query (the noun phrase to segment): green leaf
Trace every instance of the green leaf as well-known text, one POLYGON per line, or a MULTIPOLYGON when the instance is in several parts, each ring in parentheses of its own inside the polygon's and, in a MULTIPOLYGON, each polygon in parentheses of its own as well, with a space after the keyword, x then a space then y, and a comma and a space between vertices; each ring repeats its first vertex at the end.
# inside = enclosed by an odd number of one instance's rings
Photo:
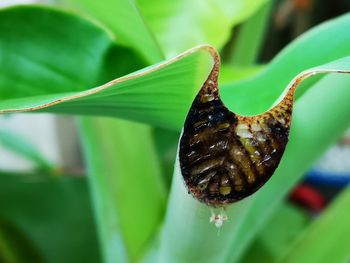
MULTIPOLYGON (((299 37, 275 57, 263 71, 253 77, 239 82, 223 85, 221 89, 221 94, 227 106, 233 111, 245 115, 254 115, 266 111, 280 95, 291 79, 302 71, 315 66, 324 64, 337 59, 350 55, 350 35, 347 30, 350 26, 350 14, 346 14, 337 18, 321 24, 299 37), (256 99, 252 100, 253 95, 256 99), (259 94, 257 98, 255 94, 259 94)), ((308 89, 303 88, 298 91, 296 96, 299 96, 308 89)))
MULTIPOLYGON (((108 83, 104 85, 90 90, 101 78, 105 79, 113 74, 104 70, 111 60, 126 52, 130 55, 127 67, 113 65, 119 69, 124 69, 125 73, 139 67, 139 60, 133 60, 134 55, 126 49, 117 47, 103 31, 87 21, 72 15, 46 8, 32 7, 18 7, 1 11, 0 22, 0 43, 1 47, 0 66, 3 73, 0 77, 0 113, 36 110, 59 113, 102 115, 126 118, 146 122, 160 126, 176 129, 181 127, 184 117, 197 89, 205 79, 211 67, 212 59, 204 48, 196 48, 174 59, 108 83), (111 51, 113 56, 109 58, 111 51), (133 65, 130 61, 136 61, 133 65)), ((117 74, 114 69, 114 78, 120 75, 123 71, 117 74)), ((120 59, 126 58, 125 53, 120 59)))
POLYGON ((284 202, 275 210, 272 217, 266 224, 261 233, 257 236, 252 244, 245 254, 241 261, 244 263, 255 262, 273 262, 284 253, 289 247, 292 241, 294 241, 305 229, 308 225, 310 220, 309 217, 305 211, 286 202, 284 202))
POLYGON ((225 43, 230 35, 233 26, 243 21, 257 11, 267 0, 247 0, 249 1, 239 0, 234 1, 228 0, 217 1, 207 0, 176 0, 172 1, 152 0, 137 0, 140 9, 146 20, 155 34, 165 54, 169 57, 173 56, 196 45, 208 43, 220 49, 225 43))
POLYGON ((178 140, 180 133, 179 131, 170 130, 166 129, 158 128, 154 128, 154 135, 155 145, 158 155, 160 159, 162 168, 162 172, 165 184, 167 191, 169 191, 171 184, 174 166, 174 161, 176 157, 177 148, 178 144, 178 140))
POLYGON ((350 226, 349 222, 350 218, 350 212, 349 208, 350 200, 350 188, 348 187, 335 201, 306 231, 290 248, 289 252, 277 262, 290 263, 297 262, 308 263, 314 262, 325 263, 329 262, 340 263, 348 262, 350 259, 350 252, 349 248, 350 238, 350 226))
MULTIPOLYGON (((0 218, 7 221, 18 230, 28 241, 37 252, 26 254, 33 257, 19 262, 37 262, 37 253, 46 262, 58 263, 65 262, 70 263, 83 261, 93 263, 100 262, 98 247, 87 186, 84 178, 71 178, 67 177, 51 178, 40 174, 36 175, 26 174, 14 174, 0 173, 0 218)), ((26 253, 21 247, 21 243, 14 242, 15 247, 11 249, 19 249, 21 252, 26 253)))
POLYGON ((237 39, 233 43, 233 52, 228 59, 230 64, 241 66, 248 66, 252 65, 257 62, 257 59, 262 45, 265 38, 266 29, 268 25, 270 15, 273 3, 273 1, 269 1, 255 14, 249 19, 243 23, 240 27, 237 39))
POLYGON ((36 165, 38 169, 42 169, 48 171, 52 169, 52 165, 31 143, 22 137, 11 132, 4 130, 0 130, 0 145, 27 159, 31 161, 36 165))
POLYGON ((32 101, 46 101, 50 98, 62 98, 66 94, 70 94, 81 91, 99 84, 107 79, 111 79, 114 74, 115 58, 122 59, 127 57, 135 62, 134 65, 126 67, 124 74, 140 67, 141 63, 131 51, 125 48, 117 47, 112 38, 100 28, 86 20, 69 13, 46 7, 32 6, 20 6, 1 10, 0 25, 0 67, 2 73, 0 77, 0 96, 1 100, 21 98, 23 104, 30 107, 32 99, 28 97, 37 96, 32 101))
POLYGON ((243 67, 228 65, 230 64, 222 64, 220 68, 219 82, 222 85, 228 84, 232 84, 234 82, 240 81, 247 78, 251 77, 259 73, 259 72, 263 70, 264 66, 260 65, 248 66, 243 67))
POLYGON ((107 27, 116 37, 119 43, 137 50, 145 59, 151 63, 155 63, 163 59, 163 56, 157 43, 148 28, 136 5, 133 0, 120 0, 116 1, 112 0, 107 0, 102 3, 92 0, 61 0, 57 1, 60 2, 67 6, 77 9, 95 18, 107 27))
MULTIPOLYGON (((5 14, 0 19, 0 27, 13 30, 3 31, 0 40, 5 51, 2 67, 6 72, 3 78, 8 77, 10 71, 16 74, 16 80, 12 79, 11 86, 15 87, 17 92, 5 94, 9 98, 17 96, 27 96, 26 98, 17 100, 23 102, 25 107, 39 99, 44 101, 48 98, 63 98, 61 93, 73 88, 68 94, 72 94, 77 85, 73 82, 80 79, 81 83, 75 90, 82 90, 93 86, 103 80, 115 78, 139 67, 140 63, 136 56, 127 49, 118 47, 108 35, 89 21, 64 12, 41 7, 19 7, 1 11, 5 14), (55 61, 59 49, 64 53, 61 61, 55 61), (36 69, 37 61, 41 61, 40 68, 36 69), (23 50, 23 54, 18 54, 17 50, 23 50), (19 93, 21 87, 26 93, 19 93), (8 63, 8 58, 13 59, 12 63, 8 63), (30 64, 22 64, 23 60, 30 64), (60 83, 61 78, 66 81, 60 83), (41 95, 37 97, 30 97, 34 95, 41 95), (51 78, 51 83, 46 82, 51 78)), ((100 235, 104 250, 104 255, 113 262, 120 251, 116 250, 115 242, 125 242, 128 255, 133 259, 140 255, 157 227, 163 211, 164 193, 162 188, 159 184, 159 170, 157 166, 155 154, 151 154, 152 145, 150 128, 140 125, 108 120, 92 121, 85 120, 88 134, 85 138, 87 154, 91 171, 91 181, 98 224, 100 228, 100 235), (116 230, 122 230, 122 240, 117 240, 120 233, 116 230), (116 229, 119 221, 122 228, 116 229), (108 208, 107 213, 104 207, 108 208), (108 146, 109 150, 104 149, 108 146)), ((96 94, 100 99, 102 111, 109 111, 104 99, 105 94, 96 94)), ((2 84, 1 88, 6 92, 10 85, 9 81, 2 84)), ((95 109, 85 104, 86 110, 91 113, 95 109)), ((125 99, 123 90, 120 95, 122 106, 125 99)), ((110 103, 116 103, 113 98, 110 103)), ((114 115, 112 109, 109 115, 114 115)), ((124 103, 124 107, 131 107, 124 103)), ((98 100, 92 103, 99 104, 98 100)), ((137 100, 138 107, 141 101, 137 100)))
POLYGON ((0 113, 37 110, 56 113, 97 115, 119 117, 150 123, 158 126, 176 129, 180 128, 189 106, 198 87, 202 84, 211 68, 212 58, 204 47, 195 48, 169 61, 148 68, 128 76, 115 80, 97 88, 89 89, 102 81, 110 80, 140 67, 141 63, 133 53, 127 49, 116 46, 110 36, 90 22, 73 15, 45 7, 26 6, 1 10, 0 23, 0 67, 3 73, 0 77, 0 113))
POLYGON ((152 138, 151 128, 144 125, 118 120, 102 118, 86 119, 82 121, 82 133, 85 153, 90 176, 90 182, 102 246, 106 262, 126 261, 128 255, 133 262, 141 256, 158 227, 163 215, 163 207, 165 199, 165 194, 158 162, 152 138), (125 251, 120 251, 120 242, 125 242, 125 251))
POLYGON ((7 221, 0 217, 0 262, 14 263, 27 262, 29 261, 41 263, 44 262, 36 247, 32 243, 17 227, 10 222, 7 221))

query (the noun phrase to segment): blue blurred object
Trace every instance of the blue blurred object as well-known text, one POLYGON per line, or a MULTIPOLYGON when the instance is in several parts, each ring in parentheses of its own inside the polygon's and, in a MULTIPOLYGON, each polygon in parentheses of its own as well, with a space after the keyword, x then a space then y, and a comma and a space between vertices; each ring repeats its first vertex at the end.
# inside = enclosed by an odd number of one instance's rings
POLYGON ((305 178, 306 182, 313 184, 324 184, 338 186, 343 186, 350 185, 350 173, 341 173, 325 171, 321 171, 316 169, 313 169, 307 173, 305 178))

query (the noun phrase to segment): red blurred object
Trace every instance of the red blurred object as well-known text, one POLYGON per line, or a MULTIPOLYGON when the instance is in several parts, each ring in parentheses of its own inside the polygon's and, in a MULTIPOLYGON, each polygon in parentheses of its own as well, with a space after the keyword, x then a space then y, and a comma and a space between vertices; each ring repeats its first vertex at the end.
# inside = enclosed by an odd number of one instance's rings
POLYGON ((327 202, 325 197, 317 190, 311 186, 305 184, 301 184, 294 189, 290 195, 290 200, 295 203, 309 210, 314 213, 318 213, 321 212, 326 205, 327 202))
POLYGON ((296 10, 305 12, 310 11, 310 10, 312 7, 312 0, 293 0, 294 7, 296 10))

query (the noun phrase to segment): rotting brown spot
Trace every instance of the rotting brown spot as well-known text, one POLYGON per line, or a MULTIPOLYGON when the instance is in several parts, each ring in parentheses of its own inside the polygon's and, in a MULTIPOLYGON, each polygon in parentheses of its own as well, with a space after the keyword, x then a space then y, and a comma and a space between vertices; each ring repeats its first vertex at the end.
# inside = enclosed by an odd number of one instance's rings
POLYGON ((200 201, 215 207, 224 206, 249 196, 256 191, 272 176, 280 161, 288 140, 291 119, 292 107, 295 85, 291 88, 282 101, 267 112, 256 116, 241 116, 229 111, 220 98, 218 90, 219 57, 215 54, 215 64, 211 73, 194 100, 186 119, 180 143, 180 151, 179 156, 182 175, 189 192, 200 201))

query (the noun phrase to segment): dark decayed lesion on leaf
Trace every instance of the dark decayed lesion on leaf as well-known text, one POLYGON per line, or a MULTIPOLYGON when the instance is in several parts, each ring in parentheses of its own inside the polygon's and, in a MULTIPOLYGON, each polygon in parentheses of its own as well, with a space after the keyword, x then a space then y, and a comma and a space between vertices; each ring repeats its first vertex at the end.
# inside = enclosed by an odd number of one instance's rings
POLYGON ((288 141, 291 119, 294 93, 296 84, 290 88, 284 98, 267 112, 254 116, 241 116, 230 111, 224 104, 220 97, 218 87, 218 78, 220 61, 217 53, 214 49, 210 49, 215 61, 214 66, 206 81, 195 98, 190 109, 185 122, 182 136, 180 142, 180 149, 179 156, 181 172, 189 193, 202 202, 214 207, 221 207, 242 199, 252 194, 265 184, 275 171, 281 159, 288 141))

